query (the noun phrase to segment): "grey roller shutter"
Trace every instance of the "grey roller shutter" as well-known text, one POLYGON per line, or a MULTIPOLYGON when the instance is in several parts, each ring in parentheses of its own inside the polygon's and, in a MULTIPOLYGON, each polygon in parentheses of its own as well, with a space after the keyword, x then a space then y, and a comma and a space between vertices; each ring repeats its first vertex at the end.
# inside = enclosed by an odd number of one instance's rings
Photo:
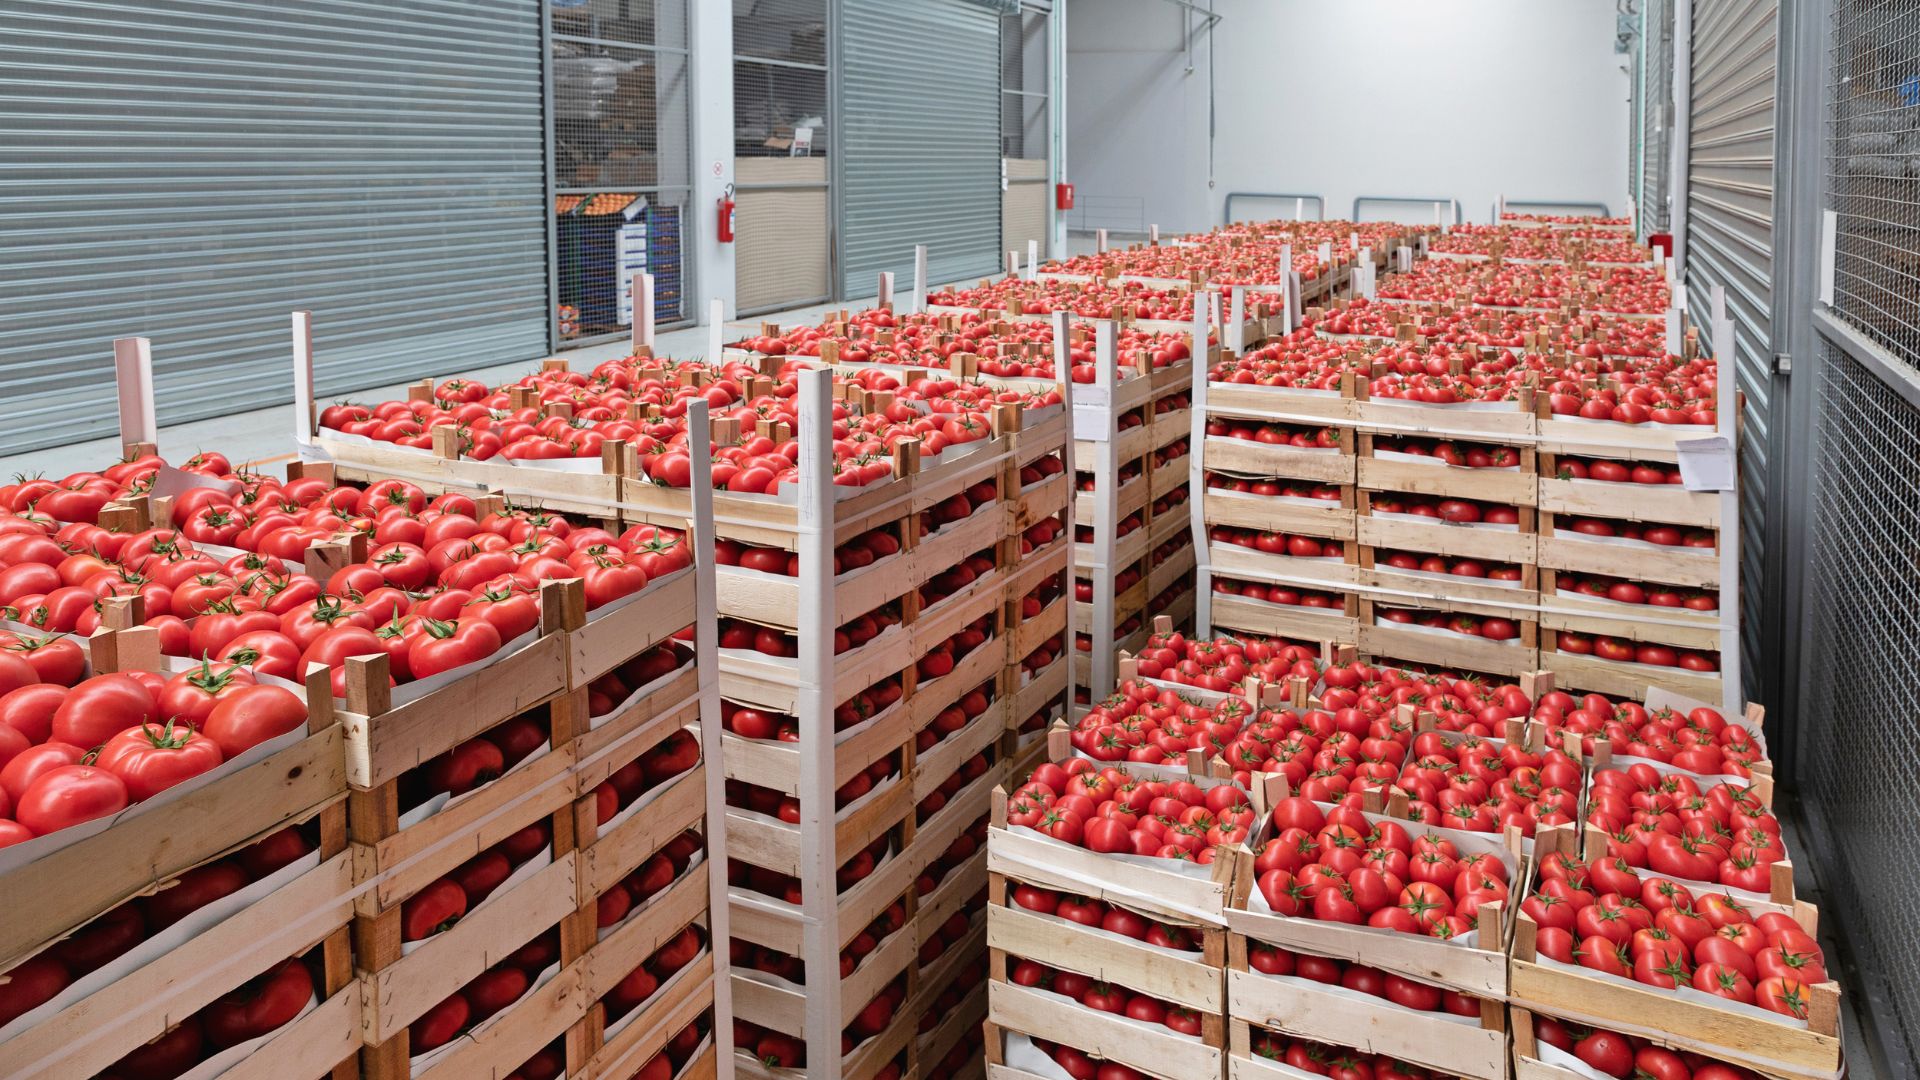
POLYGON ((302 0, 298 4, 265 0, 9 0, 0 6, 0 397, 10 405, 0 453, 112 434, 111 339, 132 334, 153 338, 158 418, 166 424, 291 400, 289 311, 313 310, 321 395, 537 356, 547 348, 541 17, 538 0, 302 0))
MULTIPOLYGON (((1691 122, 1688 164, 1686 278, 1690 304, 1699 324, 1706 325, 1712 285, 1723 285, 1736 339, 1736 356, 1731 360, 1745 403, 1741 436, 1742 496, 1742 600, 1748 610, 1762 611, 1766 497, 1772 464, 1766 456, 1773 422, 1772 272, 1778 3, 1774 0, 1695 0, 1692 25, 1691 122)), ((1757 657, 1761 619, 1745 619, 1745 654, 1757 657)), ((1730 358, 1720 357, 1723 373, 1730 358)))
POLYGON ((841 0, 838 41, 843 81, 837 182, 842 190, 841 283, 843 296, 871 296, 878 271, 893 270, 903 290, 911 280, 913 245, 928 245, 930 283, 990 274, 1000 265, 1000 23, 996 9, 970 0, 841 0))

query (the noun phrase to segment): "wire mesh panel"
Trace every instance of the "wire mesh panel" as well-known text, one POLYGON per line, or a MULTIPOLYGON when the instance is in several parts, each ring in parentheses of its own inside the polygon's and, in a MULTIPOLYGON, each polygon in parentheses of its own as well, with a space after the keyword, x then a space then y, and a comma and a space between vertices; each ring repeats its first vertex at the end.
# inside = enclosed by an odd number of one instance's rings
POLYGON ((1920 5, 1869 0, 1839 0, 1833 6, 1831 101, 1830 205, 1837 215, 1834 310, 1909 365, 1920 366, 1920 5))
POLYGON ((1050 255, 1050 231, 1047 227, 1051 148, 1049 113, 1049 15, 1045 12, 1028 9, 1004 15, 1001 20, 1000 53, 1001 81, 1001 148, 1006 186, 1002 198, 1002 249, 1025 254, 1029 241, 1036 243, 1042 259, 1050 255))
POLYGON ((831 297, 829 130, 830 110, 827 58, 827 0, 734 0, 735 222, 736 306, 742 315, 802 306, 831 297))
POLYGON ((629 283, 643 270, 654 275, 656 320, 664 325, 686 321, 687 255, 681 228, 690 218, 692 163, 687 0, 589 0, 552 9, 552 160, 556 195, 557 337, 574 344, 624 335, 634 319, 629 283))
POLYGON ((1818 448, 1813 467, 1806 600, 1809 658, 1798 729, 1799 787, 1809 795, 1828 845, 1822 865, 1827 899, 1852 943, 1852 951, 1882 974, 1911 1055, 1920 1025, 1920 953, 1911 944, 1920 936, 1920 908, 1901 901, 1920 853, 1908 808, 1920 782, 1920 746, 1915 745, 1915 717, 1920 714, 1920 689, 1909 676, 1920 666, 1920 411, 1844 350, 1825 342, 1817 408, 1818 448))

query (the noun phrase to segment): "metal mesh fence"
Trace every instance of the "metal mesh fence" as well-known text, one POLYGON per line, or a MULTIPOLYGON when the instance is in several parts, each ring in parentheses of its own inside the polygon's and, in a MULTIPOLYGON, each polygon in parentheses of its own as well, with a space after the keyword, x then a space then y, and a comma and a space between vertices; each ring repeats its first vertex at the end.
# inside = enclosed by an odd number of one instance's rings
POLYGON ((751 157, 825 156, 829 153, 826 0, 734 0, 734 93, 736 156, 751 157))
POLYGON ((1909 869, 1920 855, 1907 807, 1920 783, 1920 753, 1914 741, 1914 717, 1920 714, 1920 691, 1909 677, 1920 658, 1920 411, 1839 346, 1825 342, 1817 407, 1818 453, 1814 461, 1806 597, 1811 655, 1798 730, 1799 784, 1813 800, 1829 844, 1823 863, 1827 897, 1852 941, 1852 950, 1884 975, 1902 1032, 1909 1041, 1920 1028, 1920 954, 1911 945, 1920 933, 1920 909, 1899 899, 1911 884, 1909 869))
POLYGON ((691 115, 686 0, 635 3, 596 0, 578 7, 554 9, 552 47, 553 168, 556 197, 557 337, 574 344, 624 334, 634 318, 630 282, 642 270, 654 274, 655 320, 662 325, 684 321, 687 260, 682 238, 692 194, 691 115))
POLYGON ((1909 365, 1920 366, 1920 4, 1882 0, 1839 0, 1833 7, 1829 181, 1830 206, 1837 215, 1834 310, 1909 365))

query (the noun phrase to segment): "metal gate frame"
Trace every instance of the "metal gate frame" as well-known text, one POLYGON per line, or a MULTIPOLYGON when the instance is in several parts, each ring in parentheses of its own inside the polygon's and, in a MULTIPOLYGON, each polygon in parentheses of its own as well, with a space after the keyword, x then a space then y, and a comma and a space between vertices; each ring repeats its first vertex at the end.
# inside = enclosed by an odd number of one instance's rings
MULTIPOLYGON (((1821 296, 1823 238, 1826 180, 1836 148, 1827 125, 1835 107, 1829 92, 1833 64, 1832 3, 1782 0, 1776 132, 1776 190, 1773 337, 1788 363, 1775 377, 1775 428, 1785 444, 1774 457, 1775 481, 1770 491, 1766 574, 1770 603, 1777 597, 1777 609, 1764 613, 1763 633, 1775 658, 1773 681, 1783 681, 1769 711, 1785 723, 1769 724, 1771 752, 1794 794, 1803 829, 1805 856, 1814 864, 1830 913, 1822 928, 1837 930, 1865 1035, 1875 1046, 1850 1048, 1853 1054, 1874 1053, 1885 1076, 1915 1076, 1914 1046, 1920 1043, 1920 1030, 1902 1031, 1883 957, 1874 957, 1858 936, 1874 922, 1887 917, 1885 901, 1868 885, 1874 870, 1846 857, 1827 812, 1828 793, 1801 782, 1808 776, 1796 750, 1803 730, 1843 730, 1849 718, 1823 714, 1816 690, 1828 673, 1814 670, 1817 650, 1807 644, 1822 632, 1817 605, 1807 602, 1813 561, 1841 557, 1814 545, 1811 507, 1819 505, 1820 393, 1828 374, 1828 350, 1845 355, 1920 412, 1920 376, 1836 316, 1821 296), (1788 371, 1804 384, 1797 393, 1788 371)), ((1918 847, 1907 835, 1881 836, 1883 864, 1901 868, 1918 847)), ((1906 726, 1908 717, 1899 715, 1878 721, 1906 726)), ((1915 658, 1891 657, 1896 667, 1915 658)))

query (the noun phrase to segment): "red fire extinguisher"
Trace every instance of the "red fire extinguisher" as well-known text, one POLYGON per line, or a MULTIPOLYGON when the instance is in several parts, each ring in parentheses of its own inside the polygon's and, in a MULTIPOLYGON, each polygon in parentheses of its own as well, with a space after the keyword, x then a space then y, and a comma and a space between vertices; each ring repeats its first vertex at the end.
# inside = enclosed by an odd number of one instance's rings
POLYGON ((734 198, 734 188, 732 184, 728 184, 723 195, 718 201, 717 213, 718 223, 718 241, 724 243, 734 242, 734 212, 736 204, 734 198))

